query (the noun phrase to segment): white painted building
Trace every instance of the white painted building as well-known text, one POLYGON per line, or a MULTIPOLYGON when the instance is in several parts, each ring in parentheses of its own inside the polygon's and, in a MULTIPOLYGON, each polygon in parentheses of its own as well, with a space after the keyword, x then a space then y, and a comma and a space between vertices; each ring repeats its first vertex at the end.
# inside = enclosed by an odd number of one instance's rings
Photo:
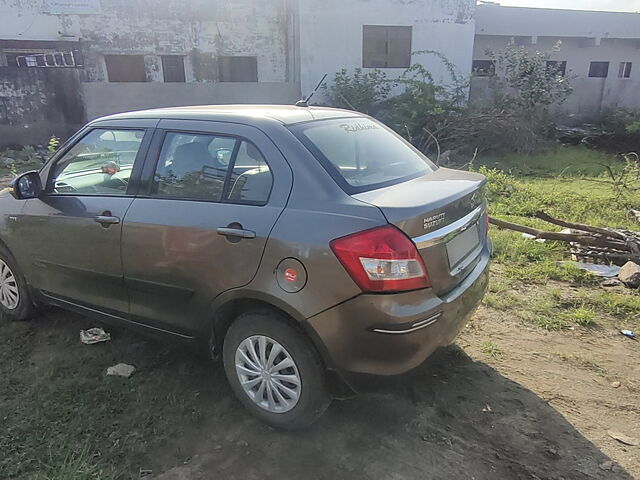
POLYGON ((474 18, 475 0, 300 0, 299 22, 300 68, 300 79, 303 93, 310 92, 326 72, 331 80, 334 73, 345 67, 349 72, 358 67, 366 69, 379 68, 392 77, 397 76, 413 63, 421 63, 431 72, 437 82, 446 83, 452 81, 442 61, 432 54, 411 55, 411 53, 428 50, 438 51, 453 63, 463 77, 470 73, 475 25, 474 18))
MULTIPOLYGON (((554 66, 566 70, 566 75, 572 76, 573 94, 561 108, 566 113, 573 115, 578 119, 596 116, 611 107, 640 108, 640 14, 628 13, 585 11, 508 7, 487 4, 476 7, 476 32, 473 53, 473 69, 486 74, 491 67, 487 49, 500 50, 511 44, 520 45, 532 51, 537 50, 550 53, 554 66), (554 49, 555 45, 560 45, 559 50, 554 49)), ((490 95, 488 77, 475 77, 472 82, 471 102, 484 102, 490 95)))

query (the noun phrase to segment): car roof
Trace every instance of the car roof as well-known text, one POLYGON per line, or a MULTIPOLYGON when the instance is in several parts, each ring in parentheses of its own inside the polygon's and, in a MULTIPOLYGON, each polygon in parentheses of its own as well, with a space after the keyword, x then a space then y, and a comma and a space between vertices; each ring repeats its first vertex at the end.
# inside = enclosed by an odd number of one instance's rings
POLYGON ((204 120, 233 122, 250 124, 260 119, 269 119, 287 125, 309 121, 323 119, 353 117, 362 117, 361 113, 346 110, 324 107, 304 107, 285 105, 204 105, 200 106, 189 106, 162 108, 128 112, 112 115, 94 120, 94 122, 108 120, 147 119, 204 120))

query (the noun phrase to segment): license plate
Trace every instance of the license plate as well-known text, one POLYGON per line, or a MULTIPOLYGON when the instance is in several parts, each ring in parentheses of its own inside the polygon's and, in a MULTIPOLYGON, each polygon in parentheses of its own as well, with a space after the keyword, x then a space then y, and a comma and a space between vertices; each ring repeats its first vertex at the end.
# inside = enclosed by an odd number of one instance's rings
POLYGON ((451 240, 446 244, 446 248, 450 267, 452 269, 456 267, 465 257, 478 247, 480 242, 479 237, 479 232, 477 224, 475 224, 451 240))

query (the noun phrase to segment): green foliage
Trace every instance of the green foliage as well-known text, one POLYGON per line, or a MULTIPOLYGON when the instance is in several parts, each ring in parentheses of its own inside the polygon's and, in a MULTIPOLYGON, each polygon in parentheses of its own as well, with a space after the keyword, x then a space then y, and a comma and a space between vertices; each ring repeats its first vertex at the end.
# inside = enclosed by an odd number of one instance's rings
POLYGON ((496 76, 493 85, 497 104, 486 109, 470 108, 467 104, 469 79, 460 74, 449 60, 437 51, 414 52, 414 55, 434 55, 442 62, 451 77, 446 83, 436 83, 430 71, 418 62, 391 80, 383 71, 357 69, 351 74, 344 69, 336 73, 332 83, 325 87, 332 105, 357 110, 376 116, 410 141, 420 150, 428 154, 440 154, 448 150, 447 157, 456 162, 456 156, 468 156, 478 152, 488 151, 530 153, 541 149, 551 135, 550 123, 546 115, 546 109, 550 104, 562 102, 571 93, 570 80, 546 69, 546 56, 541 53, 528 54, 524 49, 508 49, 494 54, 504 73, 504 78, 496 76), (392 97, 392 92, 397 89, 399 93, 392 97))
POLYGON ((500 357, 503 353, 502 349, 498 345, 491 341, 484 341, 481 346, 481 351, 486 354, 494 358, 500 357))
MULTIPOLYGON (((563 103, 572 92, 570 77, 562 75, 557 69, 548 68, 547 63, 550 59, 550 53, 538 51, 531 52, 523 47, 509 46, 500 51, 487 50, 487 55, 495 61, 497 74, 492 77, 492 88, 494 92, 494 100, 499 108, 509 110, 517 110, 530 113, 543 110, 550 105, 563 103)), ((560 42, 554 47, 556 51, 560 50, 560 42)))
POLYGON ((561 317, 567 321, 579 326, 588 327, 595 325, 596 323, 597 313, 591 308, 583 305, 576 308, 569 309, 568 311, 562 313, 561 317))
POLYGON ((47 150, 48 148, 49 153, 54 154, 57 149, 60 143, 60 139, 54 135, 49 139, 47 150))
POLYGON ((335 74, 332 84, 328 86, 324 83, 322 87, 326 90, 332 105, 339 108, 349 109, 366 113, 373 113, 373 111, 380 103, 388 98, 391 92, 393 86, 393 82, 389 80, 385 72, 376 69, 365 72, 360 68, 356 68, 351 76, 345 68, 335 74))
POLYGON ((602 125, 604 129, 610 131, 615 134, 619 134, 640 135, 640 110, 633 110, 621 108, 616 108, 606 111, 602 118, 602 125))
POLYGON ((0 175, 16 175, 27 171, 40 169, 46 159, 40 154, 36 150, 33 146, 26 146, 21 149, 7 149, 0 152, 0 175))

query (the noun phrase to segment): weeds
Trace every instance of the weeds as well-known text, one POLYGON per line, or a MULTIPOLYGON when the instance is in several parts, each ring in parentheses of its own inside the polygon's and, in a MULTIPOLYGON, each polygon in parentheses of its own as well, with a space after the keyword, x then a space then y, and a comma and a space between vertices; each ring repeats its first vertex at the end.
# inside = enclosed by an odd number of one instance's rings
POLYGON ((579 307, 571 309, 561 314, 561 317, 567 321, 573 324, 584 327, 590 327, 596 325, 597 313, 591 308, 583 305, 579 307))
POLYGON ((503 351, 492 341, 484 341, 481 346, 481 351, 486 354, 493 358, 497 358, 503 355, 503 351))

